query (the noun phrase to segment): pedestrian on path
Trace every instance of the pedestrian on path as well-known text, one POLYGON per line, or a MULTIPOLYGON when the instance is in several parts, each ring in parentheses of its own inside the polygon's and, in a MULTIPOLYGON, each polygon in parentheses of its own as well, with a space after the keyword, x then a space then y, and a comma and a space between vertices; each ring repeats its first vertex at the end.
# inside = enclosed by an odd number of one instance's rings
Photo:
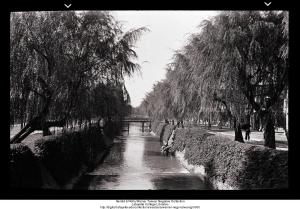
POLYGON ((245 140, 248 140, 249 142, 250 138, 250 129, 251 125, 249 124, 247 124, 247 126, 245 130, 245 140))

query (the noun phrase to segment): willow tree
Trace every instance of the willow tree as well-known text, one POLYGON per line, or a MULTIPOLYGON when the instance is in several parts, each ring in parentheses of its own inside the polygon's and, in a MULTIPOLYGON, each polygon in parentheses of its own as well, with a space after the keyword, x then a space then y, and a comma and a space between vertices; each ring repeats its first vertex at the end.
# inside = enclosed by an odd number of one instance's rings
MULTIPOLYGON (((235 98, 232 104, 238 108, 242 105, 234 105, 244 97, 247 106, 257 112, 258 112, 263 122, 264 132, 265 146, 275 149, 274 122, 272 108, 278 101, 279 96, 287 85, 288 63, 282 55, 282 47, 287 44, 287 40, 283 33, 283 15, 279 12, 223 12, 212 20, 205 21, 199 38, 201 49, 199 57, 203 60, 208 76, 201 81, 216 82, 220 87, 215 90, 215 99, 225 104, 231 101, 227 97, 228 91, 231 98, 235 98), (206 79, 211 77, 210 81, 206 79)), ((241 123, 238 118, 237 123, 241 123)))
POLYGON ((235 12, 223 12, 211 19, 202 22, 200 32, 192 35, 187 45, 182 50, 175 53, 171 67, 164 82, 168 93, 168 98, 158 96, 163 90, 155 87, 147 99, 147 107, 156 111, 171 111, 174 116, 183 118, 196 113, 206 113, 210 119, 211 110, 215 111, 221 106, 226 109, 228 117, 234 121, 235 140, 243 142, 241 127, 246 115, 256 111, 263 122, 265 146, 275 149, 274 115, 273 110, 277 105, 279 97, 287 87, 288 81, 288 12, 279 12, 237 11, 235 12))
POLYGON ((167 83, 163 81, 159 82, 158 82, 154 85, 152 94, 149 95, 148 104, 149 102, 151 106, 150 107, 151 109, 147 108, 152 111, 153 111, 152 117, 157 120, 162 120, 169 116, 167 115, 166 102, 166 95, 164 94, 167 87, 167 83))
POLYGON ((234 59, 229 59, 228 57, 220 56, 219 52, 223 50, 218 43, 217 36, 217 28, 213 25, 212 21, 204 21, 201 26, 203 30, 199 33, 193 34, 190 39, 187 46, 185 46, 185 54, 189 57, 191 69, 186 72, 191 75, 189 79, 190 87, 189 85, 190 95, 194 92, 193 102, 198 102, 198 114, 204 113, 204 115, 207 119, 209 128, 212 116, 219 112, 222 106, 226 108, 227 116, 234 122, 235 136, 235 140, 243 143, 243 139, 241 131, 241 118, 243 110, 245 106, 244 97, 239 91, 235 91, 237 88, 237 76, 229 74, 229 63, 234 61, 234 59), (222 62, 227 62, 227 65, 222 65, 222 62))
MULTIPOLYGON (((17 108, 12 109, 12 114, 19 113, 18 117, 25 118, 20 113, 26 113, 25 119, 27 123, 23 129, 13 138, 11 142, 20 142, 35 130, 43 130, 43 135, 48 135, 50 126, 63 126, 71 115, 88 119, 96 113, 91 111, 98 108, 91 105, 95 104, 92 92, 99 84, 110 85, 110 89, 123 88, 124 84, 123 75, 130 75, 139 69, 139 65, 132 61, 137 56, 132 48, 134 43, 146 28, 138 28, 124 33, 119 25, 108 12, 24 12, 22 13, 11 13, 10 56, 10 68, 11 104, 17 108)), ((117 96, 123 99, 124 95, 118 94, 117 96)), ((121 103, 113 103, 109 105, 121 105, 121 103)))
POLYGON ((167 73, 166 79, 169 84, 170 88, 170 93, 168 94, 170 98, 171 102, 170 109, 172 113, 177 120, 181 120, 185 118, 187 114, 188 110, 188 101, 187 88, 188 80, 187 82, 188 77, 187 73, 186 73, 189 68, 189 61, 185 55, 182 52, 178 51, 174 54, 173 61, 169 66, 171 67, 167 73))

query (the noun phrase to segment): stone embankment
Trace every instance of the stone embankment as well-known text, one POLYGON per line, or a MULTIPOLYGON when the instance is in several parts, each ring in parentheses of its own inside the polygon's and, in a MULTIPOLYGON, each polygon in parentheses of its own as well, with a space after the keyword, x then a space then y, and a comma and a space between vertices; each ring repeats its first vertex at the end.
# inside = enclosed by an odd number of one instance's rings
POLYGON ((174 126, 156 122, 152 123, 152 132, 161 138, 164 145, 170 146, 169 152, 177 157, 188 171, 195 173, 210 185, 213 189, 224 190, 242 190, 265 189, 284 189, 288 188, 288 152, 284 151, 271 149, 260 146, 237 142, 230 140, 225 137, 212 134, 201 128, 176 128, 173 135, 174 126))

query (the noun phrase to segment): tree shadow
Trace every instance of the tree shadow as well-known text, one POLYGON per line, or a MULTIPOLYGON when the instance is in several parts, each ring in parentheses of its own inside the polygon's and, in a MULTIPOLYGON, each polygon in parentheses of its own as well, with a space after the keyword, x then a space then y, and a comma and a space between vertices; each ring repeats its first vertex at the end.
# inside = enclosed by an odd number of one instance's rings
POLYGON ((240 188, 247 189, 283 189, 288 188, 288 152, 269 149, 263 148, 254 147, 245 152, 246 158, 243 164, 243 168, 240 174, 240 180, 238 184, 240 188))
MULTIPOLYGON (((288 149, 288 142, 286 141, 276 141, 276 148, 281 148, 288 149)), ((253 145, 264 146, 264 141, 255 141, 251 140, 249 141, 244 141, 247 143, 253 145)))

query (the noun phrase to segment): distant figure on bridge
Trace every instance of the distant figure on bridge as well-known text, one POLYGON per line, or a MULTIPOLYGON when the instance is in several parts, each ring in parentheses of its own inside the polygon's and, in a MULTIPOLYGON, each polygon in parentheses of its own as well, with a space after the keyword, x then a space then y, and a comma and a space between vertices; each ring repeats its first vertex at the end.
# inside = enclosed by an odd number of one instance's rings
POLYGON ((168 124, 169 124, 169 123, 168 119, 165 119, 165 123, 168 124))

